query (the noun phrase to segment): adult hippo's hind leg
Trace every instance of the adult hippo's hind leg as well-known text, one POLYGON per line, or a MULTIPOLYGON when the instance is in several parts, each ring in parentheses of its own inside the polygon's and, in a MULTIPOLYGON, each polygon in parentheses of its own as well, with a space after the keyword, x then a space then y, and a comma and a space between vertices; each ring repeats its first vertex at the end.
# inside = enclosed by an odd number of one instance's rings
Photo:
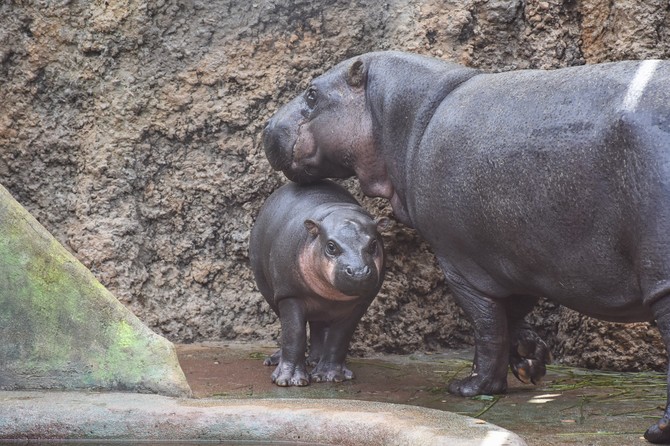
POLYGON ((460 277, 443 268, 453 295, 474 329, 475 345, 475 353, 471 375, 461 380, 453 381, 449 386, 449 392, 455 394, 463 396, 473 396, 481 394, 495 394, 504 393, 507 389, 507 377, 509 354, 509 343, 507 313, 504 302, 490 298, 476 290, 460 277))
MULTIPOLYGON (((645 439, 652 443, 665 444, 670 444, 670 366, 669 366, 667 379, 666 398, 666 406, 662 418, 655 424, 646 430, 644 435, 645 439)), ((670 288, 664 297, 656 301, 651 307, 660 332, 666 347, 669 357, 670 355, 670 288)))
POLYGON ((551 354, 547 345, 524 319, 537 303, 538 299, 530 296, 512 296, 507 299, 507 310, 510 338, 510 353, 509 362, 511 370, 517 379, 526 384, 531 383, 535 384, 539 383, 546 373, 546 365, 551 362, 551 354))

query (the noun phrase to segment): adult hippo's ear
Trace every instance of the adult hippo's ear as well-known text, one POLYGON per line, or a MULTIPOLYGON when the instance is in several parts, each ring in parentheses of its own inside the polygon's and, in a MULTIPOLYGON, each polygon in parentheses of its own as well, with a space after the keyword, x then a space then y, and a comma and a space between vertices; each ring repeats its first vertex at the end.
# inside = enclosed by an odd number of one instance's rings
POLYGON ((306 219, 308 220, 305 220, 304 224, 309 233, 313 236, 317 236, 319 234, 320 230, 318 223, 310 219, 306 219))
POLYGON ((347 78, 346 78, 348 85, 355 88, 359 88, 365 85, 367 73, 367 68, 361 59, 356 59, 350 66, 347 73, 347 78))

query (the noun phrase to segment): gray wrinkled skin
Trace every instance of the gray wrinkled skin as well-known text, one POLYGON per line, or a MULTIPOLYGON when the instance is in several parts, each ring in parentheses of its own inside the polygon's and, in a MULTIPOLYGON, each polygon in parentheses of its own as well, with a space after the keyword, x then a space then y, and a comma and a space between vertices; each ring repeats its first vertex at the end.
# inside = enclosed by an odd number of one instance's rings
POLYGON ((353 378, 353 373, 345 365, 346 354, 356 326, 380 289, 383 279, 383 245, 378 230, 386 221, 375 222, 371 217, 345 189, 328 180, 305 186, 292 183, 282 186, 267 199, 258 215, 250 236, 250 262, 259 290, 280 319, 282 329, 280 350, 265 360, 265 365, 277 365, 272 375, 273 382, 280 386, 306 386, 310 381, 341 381, 353 378), (310 324, 310 355, 306 361, 307 336, 306 323, 310 324), (311 373, 307 373, 307 365, 315 365, 311 373))
MULTIPOLYGON (((549 355, 545 344, 522 320, 540 295, 588 315, 611 321, 626 322, 655 320, 668 348, 670 335, 670 61, 632 61, 566 68, 552 71, 528 70, 494 74, 483 73, 439 60, 403 53, 381 52, 346 60, 315 80, 305 94, 283 107, 269 122, 264 133, 265 151, 273 167, 295 181, 308 182, 324 177, 358 176, 364 194, 389 198, 397 218, 416 228, 434 250, 452 291, 475 330, 476 351, 471 376, 451 384, 450 391, 465 396, 505 392, 508 363, 520 380, 533 382, 542 377, 549 355)), ((670 443, 670 413, 667 407, 663 418, 644 434, 650 442, 670 443)))

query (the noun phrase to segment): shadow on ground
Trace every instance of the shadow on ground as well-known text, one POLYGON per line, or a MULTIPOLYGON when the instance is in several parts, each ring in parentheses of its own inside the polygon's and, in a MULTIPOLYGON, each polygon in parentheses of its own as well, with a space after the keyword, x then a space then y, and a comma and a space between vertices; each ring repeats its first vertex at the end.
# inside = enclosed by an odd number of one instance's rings
POLYGON ((461 398, 446 394, 446 384, 455 377, 466 375, 469 370, 472 351, 453 351, 438 354, 390 355, 348 359, 349 366, 356 375, 356 379, 343 383, 317 383, 304 388, 279 388, 270 382, 271 367, 262 366, 263 358, 275 350, 275 346, 252 344, 196 344, 177 346, 179 359, 196 398, 338 398, 408 404, 449 411, 485 420, 517 433, 530 445, 595 445, 610 446, 648 444, 642 437, 643 432, 661 416, 665 400, 665 375, 658 373, 621 373, 594 371, 551 365, 544 381, 539 386, 523 385, 510 374, 508 381, 511 386, 507 395, 461 398))

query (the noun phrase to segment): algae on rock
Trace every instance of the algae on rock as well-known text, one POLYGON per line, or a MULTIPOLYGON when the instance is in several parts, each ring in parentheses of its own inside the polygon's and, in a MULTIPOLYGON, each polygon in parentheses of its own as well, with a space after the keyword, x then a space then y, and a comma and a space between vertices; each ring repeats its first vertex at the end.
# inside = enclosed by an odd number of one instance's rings
POLYGON ((9 193, 4 187, 0 187, 0 389, 99 389, 153 392, 176 396, 189 396, 190 390, 178 362, 174 347, 169 341, 154 333, 127 309, 72 255, 49 234, 9 193))

